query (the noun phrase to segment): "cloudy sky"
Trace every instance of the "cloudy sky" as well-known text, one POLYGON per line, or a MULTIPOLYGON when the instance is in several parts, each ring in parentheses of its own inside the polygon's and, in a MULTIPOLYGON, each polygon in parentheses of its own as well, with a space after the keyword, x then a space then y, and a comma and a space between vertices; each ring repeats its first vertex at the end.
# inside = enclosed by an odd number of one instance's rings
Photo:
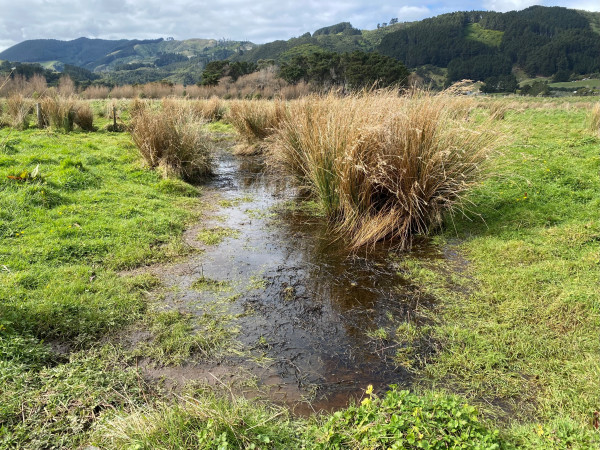
POLYGON ((343 21, 350 21, 356 28, 373 29, 381 22, 388 22, 390 18, 397 17, 400 22, 417 20, 452 11, 482 9, 501 11, 518 10, 536 4, 600 11, 600 1, 596 0, 463 0, 390 0, 386 1, 378 0, 256 0, 252 1, 234 0, 191 1, 187 0, 21 0, 0 0, 0 51, 24 40, 43 38, 68 40, 80 37, 111 39, 146 39, 162 37, 173 37, 177 40, 191 38, 226 38, 263 43, 278 39, 286 39, 343 21))

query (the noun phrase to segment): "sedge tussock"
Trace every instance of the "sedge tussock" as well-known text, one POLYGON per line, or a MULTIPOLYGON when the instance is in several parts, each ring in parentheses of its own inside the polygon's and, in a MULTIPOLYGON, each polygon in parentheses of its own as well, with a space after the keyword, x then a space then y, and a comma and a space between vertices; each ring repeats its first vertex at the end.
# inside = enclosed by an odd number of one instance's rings
MULTIPOLYGON (((452 211, 464 193, 476 180, 494 137, 484 125, 474 125, 464 120, 464 112, 457 113, 450 97, 416 93, 403 99, 387 91, 379 94, 364 94, 341 98, 330 95, 323 97, 313 96, 291 103, 277 132, 270 140, 269 157, 272 163, 291 174, 319 201, 339 232, 347 237, 351 247, 356 249, 391 238, 402 248, 409 248, 414 235, 426 233, 440 224, 444 212, 452 211)), ((459 102, 455 107, 464 111, 465 103, 459 102)))
POLYGON ((8 117, 7 121, 11 127, 21 130, 28 128, 29 124, 29 120, 33 105, 33 101, 27 98, 21 94, 17 93, 7 97, 6 113, 8 117))
POLYGON ((159 168, 165 176, 173 176, 192 181, 209 175, 212 171, 212 163, 210 141, 203 127, 203 123, 188 107, 171 102, 158 109, 152 108, 151 104, 137 100, 133 102, 130 109, 132 116, 130 130, 133 140, 147 164, 153 168, 159 168))
POLYGON ((230 102, 228 111, 225 118, 227 122, 235 128, 243 142, 243 144, 237 146, 236 153, 241 154, 250 154, 258 152, 262 150, 264 140, 274 132, 285 115, 285 107, 284 103, 280 101, 258 100, 238 100, 230 102))
POLYGON ((58 95, 49 95, 41 99, 41 106, 43 125, 52 127, 57 130, 61 130, 65 132, 69 132, 73 130, 73 126, 75 122, 76 110, 76 100, 72 97, 66 97, 58 95))

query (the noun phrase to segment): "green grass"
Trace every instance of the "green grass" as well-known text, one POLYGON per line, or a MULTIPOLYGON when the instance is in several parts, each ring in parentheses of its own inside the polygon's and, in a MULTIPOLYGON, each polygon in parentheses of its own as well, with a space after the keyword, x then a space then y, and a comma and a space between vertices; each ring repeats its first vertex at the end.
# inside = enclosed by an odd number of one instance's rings
POLYGON ((206 228, 198 232, 197 239, 202 243, 206 245, 217 245, 224 241, 225 239, 229 238, 236 239, 239 235, 239 231, 230 228, 224 227, 213 227, 211 228, 206 228))
POLYGON ((469 220, 459 217, 448 223, 447 239, 452 240, 466 259, 466 268, 457 273, 450 263, 425 263, 415 260, 405 261, 401 266, 403 273, 439 299, 439 313, 432 337, 440 345, 440 353, 423 369, 426 384, 446 388, 473 398, 503 425, 503 433, 518 445, 533 448, 590 448, 600 443, 600 436, 591 424, 600 404, 600 358, 600 292, 598 288, 598 274, 600 270, 600 169, 599 140, 587 127, 587 109, 565 109, 558 106, 507 114, 500 131, 513 139, 491 163, 489 179, 470 194, 471 210, 480 215, 470 214, 469 220))
POLYGON ((501 43, 504 32, 495 30, 485 29, 478 23, 473 23, 466 26, 466 38, 472 40, 480 42, 492 47, 499 47, 501 43))
POLYGON ((229 349, 231 342, 237 331, 230 323, 233 317, 220 311, 214 306, 207 305, 202 315, 194 315, 174 310, 164 311, 157 311, 150 315, 147 325, 153 336, 153 341, 137 347, 133 352, 133 356, 147 357, 162 365, 179 365, 194 357, 205 360, 216 356, 221 352, 229 349))
POLYGON ((554 88, 573 88, 573 90, 583 87, 594 88, 600 88, 600 79, 589 79, 587 80, 582 80, 569 82, 565 82, 549 83, 549 87, 554 88))
POLYGON ((71 446, 103 410, 128 403, 138 389, 138 381, 132 382, 128 371, 105 369, 117 363, 106 362, 94 348, 100 338, 146 316, 147 307, 144 292, 153 286, 144 276, 131 277, 119 275, 119 271, 172 258, 185 252, 180 236, 199 202, 193 195, 195 188, 173 181, 161 180, 159 175, 143 167, 127 135, 72 133, 68 135, 32 130, 19 132, 3 129, 0 133, 0 287, 0 405, 0 446, 24 446, 28 447, 71 446), (45 342, 50 341, 71 350, 86 349, 81 354, 73 353, 69 359, 52 353, 45 342), (95 413, 93 401, 101 405, 95 413))

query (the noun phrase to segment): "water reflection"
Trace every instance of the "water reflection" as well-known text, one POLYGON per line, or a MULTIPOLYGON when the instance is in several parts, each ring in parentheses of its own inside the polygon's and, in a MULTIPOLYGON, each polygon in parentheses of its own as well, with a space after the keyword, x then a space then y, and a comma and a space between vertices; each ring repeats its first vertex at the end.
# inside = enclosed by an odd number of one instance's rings
POLYGON ((205 293, 195 293, 186 288, 199 274, 220 280, 237 280, 237 288, 244 293, 231 303, 233 313, 252 312, 239 318, 240 338, 247 348, 255 348, 259 342, 269 359, 268 376, 283 385, 296 385, 299 389, 287 391, 285 401, 293 402, 306 392, 316 393, 314 408, 331 409, 345 404, 351 395, 358 395, 368 385, 406 384, 411 377, 408 371, 391 363, 395 348, 377 350, 365 335, 367 331, 390 325, 394 321, 413 316, 420 300, 401 288, 405 284, 388 261, 388 248, 383 245, 370 252, 368 257, 349 253, 340 242, 333 239, 327 223, 299 212, 271 214, 273 206, 294 198, 296 192, 285 179, 268 175, 261 157, 236 157, 224 152, 220 156, 217 174, 207 187, 208 191, 217 191, 222 198, 236 200, 218 212, 219 218, 217 225, 237 230, 238 237, 208 248, 191 267, 201 268, 180 275, 181 298, 190 303, 196 302, 198 314, 202 313, 204 303, 211 296, 205 293))

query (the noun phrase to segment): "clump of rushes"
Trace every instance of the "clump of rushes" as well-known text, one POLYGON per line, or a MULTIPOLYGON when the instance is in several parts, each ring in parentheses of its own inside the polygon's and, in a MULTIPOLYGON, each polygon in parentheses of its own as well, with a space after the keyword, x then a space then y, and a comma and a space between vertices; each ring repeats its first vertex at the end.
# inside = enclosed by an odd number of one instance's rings
POLYGON ((201 122, 188 107, 171 104, 166 108, 153 110, 147 103, 136 102, 131 111, 132 117, 130 129, 131 135, 141 154, 150 167, 160 169, 165 177, 175 176, 190 181, 197 180, 210 174, 212 170, 212 161, 209 140, 201 122))
POLYGON ((95 131, 96 129, 93 124, 94 116, 93 112, 88 102, 82 102, 78 102, 75 108, 75 114, 73 120, 75 124, 85 131, 95 131))
POLYGON ((12 94, 7 100, 7 104, 6 113, 8 117, 7 123, 12 127, 16 129, 21 130, 28 128, 31 110, 33 105, 32 101, 21 94, 12 94))
POLYGON ((300 183, 312 193, 335 224, 337 230, 348 238, 351 247, 356 249, 386 239, 393 239, 402 248, 409 248, 414 234, 424 234, 441 223, 442 213, 453 209, 465 191, 477 180, 480 167, 493 140, 483 124, 477 129, 454 112, 452 98, 419 94, 406 98, 399 98, 389 92, 340 98, 330 95, 323 97, 309 97, 291 104, 277 132, 270 140, 270 160, 284 171, 294 174, 300 183))
POLYGON ((213 95, 210 99, 193 101, 191 104, 192 109, 196 112, 199 116, 208 121, 217 121, 221 120, 226 115, 227 109, 224 101, 217 97, 213 95))
POLYGON ((280 123, 285 117, 285 105, 280 101, 258 100, 237 100, 231 102, 225 120, 235 128, 243 142, 234 150, 238 154, 254 154, 263 150, 264 144, 264 140, 275 132, 280 123))
POLYGON ((69 132, 73 130, 73 126, 75 122, 76 110, 76 103, 73 97, 67 97, 56 95, 44 97, 41 101, 42 119, 44 121, 44 125, 48 125, 57 130, 61 130, 65 132, 69 132))

